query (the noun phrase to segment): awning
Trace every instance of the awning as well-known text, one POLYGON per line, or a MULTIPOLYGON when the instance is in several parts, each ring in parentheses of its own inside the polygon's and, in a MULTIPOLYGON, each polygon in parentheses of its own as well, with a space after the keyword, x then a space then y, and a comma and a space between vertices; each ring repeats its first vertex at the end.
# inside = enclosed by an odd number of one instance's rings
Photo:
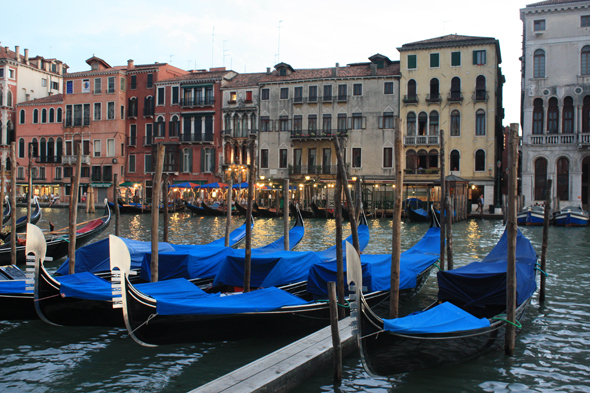
POLYGON ((89 186, 95 188, 107 188, 112 186, 112 183, 110 182, 108 183, 90 183, 89 186))
POLYGON ((120 186, 118 187, 131 187, 137 184, 141 184, 141 182, 133 182, 127 181, 118 185, 120 186))

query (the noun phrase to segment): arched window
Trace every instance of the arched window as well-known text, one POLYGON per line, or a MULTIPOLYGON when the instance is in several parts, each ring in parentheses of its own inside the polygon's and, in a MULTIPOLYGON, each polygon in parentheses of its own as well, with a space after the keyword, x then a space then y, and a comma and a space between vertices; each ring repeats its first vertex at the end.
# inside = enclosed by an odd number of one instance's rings
POLYGON ((547 130, 549 134, 554 134, 558 133, 558 103, 557 98, 553 97, 549 99, 548 113, 548 117, 547 130))
POLYGON ((57 111, 57 117, 56 121, 57 123, 61 123, 62 121, 62 108, 58 108, 57 111))
POLYGON ((437 111, 433 111, 431 112, 430 113, 430 120, 429 131, 429 135, 438 135, 439 127, 439 115, 437 111))
POLYGON ((460 127, 461 119, 460 112, 457 110, 453 110, 451 113, 451 123, 450 128, 451 126, 450 135, 453 136, 460 136, 460 127))
POLYGON ((417 94, 417 85, 415 80, 413 79, 412 79, 408 81, 407 86, 407 97, 408 101, 412 102, 416 102, 417 94))
POLYGON ((47 162, 53 163, 57 162, 56 157, 55 150, 55 146, 54 139, 50 137, 47 142, 47 154, 48 160, 47 162))
POLYGON ((545 52, 541 49, 539 49, 534 52, 534 64, 533 77, 536 78, 544 78, 545 76, 545 52))
POLYGON ((419 173, 422 170, 427 168, 428 156, 428 154, 426 150, 422 149, 417 152, 417 161, 418 169, 419 173))
POLYGON ((21 138, 19 139, 18 152, 18 157, 21 158, 25 158, 25 142, 23 138, 21 138))
POLYGON ((45 108, 43 108, 41 114, 41 123, 47 123, 47 109, 45 108))
POLYGON ((7 105, 8 107, 12 107, 12 92, 9 90, 8 89, 7 96, 7 105))
POLYGON ((55 112, 54 108, 50 108, 49 111, 49 122, 51 123, 55 122, 55 112))
POLYGON ((3 106, 3 92, 0 88, 0 107, 3 106))
POLYGON ((438 151, 433 149, 429 151, 428 156, 427 168, 438 168, 438 155, 439 157, 438 151))
POLYGON ((428 116, 426 112, 420 112, 418 116, 418 135, 426 135, 426 129, 428 121, 428 116))
POLYGON ((534 164, 534 171, 535 169, 534 178, 535 181, 534 186, 534 200, 545 200, 545 190, 547 183, 547 160, 544 158, 538 158, 534 164))
POLYGON ((556 188, 557 196, 561 201, 569 201, 569 163, 568 158, 562 157, 557 160, 557 190, 556 188))
POLYGON ((562 133, 574 133, 574 116, 573 97, 567 96, 564 100, 564 105, 562 111, 563 115, 562 133))
POLYGON ((46 140, 45 138, 41 138, 40 141, 40 152, 41 162, 47 162, 45 161, 47 154, 47 145, 46 140))
POLYGON ((21 109, 19 113, 19 124, 25 124, 26 120, 26 111, 23 109, 21 109))
POLYGON ((39 116, 38 109, 34 109, 33 114, 33 123, 36 124, 37 124, 39 120, 39 116))
POLYGON ((450 98, 455 101, 460 100, 462 99, 461 92, 461 81, 459 77, 453 77, 451 81, 451 94, 450 98))
POLYGON ((479 75, 476 79, 476 83, 475 100, 478 101, 484 101, 487 99, 486 86, 486 80, 484 76, 483 75, 479 75))
POLYGON ((474 133, 478 136, 484 136, 486 133, 486 118, 484 109, 480 109, 476 111, 476 133, 474 133))
POLYGON ((416 134, 416 114, 413 112, 409 112, 407 115, 407 136, 415 136, 416 134))
POLYGON ((169 136, 172 137, 178 137, 180 133, 180 124, 178 116, 174 115, 173 115, 170 122, 169 129, 169 136))
POLYGON ((39 153, 39 147, 38 142, 36 138, 33 138, 31 143, 32 147, 32 152, 33 152, 32 156, 34 157, 38 157, 39 153))
POLYGON ((585 133, 589 133, 590 131, 590 95, 586 95, 588 96, 585 96, 583 101, 582 116, 582 132, 585 133))
POLYGON ((163 116, 159 116, 157 119, 155 133, 154 137, 165 137, 165 123, 164 118, 163 116))
POLYGON ((436 78, 432 78, 430 81, 430 93, 429 100, 434 101, 438 101, 439 99, 439 92, 440 94, 439 87, 439 80, 436 78))
POLYGON ((581 75, 590 75, 590 46, 587 45, 582 48, 581 53, 581 75))
POLYGON ((406 152, 406 169, 411 170, 415 170, 416 168, 416 152, 411 149, 406 152))
POLYGON ((485 151, 482 149, 480 149, 476 151, 475 156, 475 171, 485 171, 485 151))
POLYGON ((543 121, 544 116, 543 101, 541 98, 535 98, 533 106, 533 134, 543 134, 543 127, 544 119, 543 121))
POLYGON ((62 138, 57 138, 56 143, 55 156, 56 154, 56 162, 60 163, 61 161, 61 157, 63 153, 63 142, 62 138))
POLYGON ((458 150, 452 150, 450 154, 450 170, 453 171, 460 171, 460 154, 458 150))

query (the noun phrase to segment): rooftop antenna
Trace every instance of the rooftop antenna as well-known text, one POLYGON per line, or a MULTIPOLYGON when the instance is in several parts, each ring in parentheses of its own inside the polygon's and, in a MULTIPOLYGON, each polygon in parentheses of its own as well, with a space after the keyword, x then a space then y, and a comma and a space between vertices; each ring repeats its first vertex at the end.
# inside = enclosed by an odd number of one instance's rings
POLYGON ((227 56, 226 51, 229 51, 225 49, 225 43, 229 40, 223 40, 223 67, 225 67, 225 57, 227 56))
POLYGON ((175 55, 170 55, 170 59, 169 62, 171 65, 172 61, 172 57, 175 55))
POLYGON ((278 32, 278 44, 277 59, 277 63, 280 63, 280 34, 281 24, 283 20, 281 20, 279 21, 278 32))
POLYGON ((211 67, 213 67, 213 63, 214 59, 213 61, 214 51, 214 42, 215 32, 215 28, 213 25, 212 42, 212 58, 211 67))

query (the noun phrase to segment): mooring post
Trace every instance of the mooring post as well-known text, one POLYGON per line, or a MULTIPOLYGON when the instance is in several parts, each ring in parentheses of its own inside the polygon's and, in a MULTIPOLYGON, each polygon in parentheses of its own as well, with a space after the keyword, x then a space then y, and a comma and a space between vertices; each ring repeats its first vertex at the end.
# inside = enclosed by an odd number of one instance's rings
POLYGON ((332 336, 333 348, 334 381, 335 386, 340 386, 342 378, 342 350, 338 324, 338 309, 336 291, 336 284, 331 280, 328 284, 328 288, 330 311, 331 332, 332 336))
MULTIPOLYGON (((454 205, 451 198, 447 197, 446 200, 446 205, 447 209, 445 209, 446 214, 448 214, 447 221, 446 242, 447 240, 447 270, 453 270, 453 260, 452 237, 452 225, 454 214, 454 205)), ((447 193, 449 192, 448 187, 445 187, 447 193)))
MULTIPOLYGON (((337 269, 337 292, 339 304, 344 304, 344 272, 343 268, 344 264, 343 256, 342 233, 342 207, 341 203, 342 187, 342 179, 339 172, 336 177, 336 185, 334 193, 334 209, 336 232, 336 247, 337 269)), ((338 309, 339 319, 344 317, 344 309, 338 309)))
POLYGON ((10 203, 12 211, 11 212, 11 264, 16 266, 17 262, 17 257, 16 244, 17 240, 16 227, 16 216, 15 212, 16 206, 16 187, 17 187, 15 171, 14 167, 16 162, 16 142, 11 142, 11 149, 10 153, 11 157, 11 162, 13 166, 11 169, 11 188, 10 203))
POLYGON ((113 195, 114 193, 113 200, 114 205, 115 221, 115 236, 119 237, 119 228, 120 226, 119 221, 119 217, 120 213, 118 199, 118 174, 114 174, 114 182, 113 195))
POLYGON ((284 248, 286 251, 290 250, 289 241, 290 243, 289 236, 289 179, 285 179, 284 182, 283 196, 284 204, 283 210, 284 224, 284 248))
POLYGON ((548 245, 548 231, 550 218, 552 189, 552 178, 547 179, 545 206, 544 209, 544 216, 543 233, 541 255, 540 268, 542 271, 540 277, 540 284, 539 301, 544 303, 545 299, 546 279, 544 272, 546 272, 546 257, 548 245))
POLYGON ((226 199, 226 204, 227 214, 226 218, 225 237, 225 247, 229 247, 230 239, 229 240, 230 232, 231 220, 232 204, 232 200, 233 178, 232 170, 230 167, 229 172, 229 181, 226 199))
POLYGON ((350 221, 352 239, 353 241, 353 245, 359 254, 360 256, 360 248, 358 234, 358 222, 354 219, 355 215, 354 203, 351 197, 350 189, 348 187, 348 182, 346 172, 344 165, 344 161, 339 141, 338 136, 333 137, 337 158, 337 171, 341 180, 341 186, 343 189, 347 202, 350 221))
POLYGON ((3 218, 4 207, 5 189, 5 166, 4 164, 0 164, 0 178, 1 176, 0 185, 0 211, 2 215, 2 220, 3 218))
POLYGON ((256 134, 252 133, 249 140, 250 156, 249 169, 248 192, 246 226, 245 262, 244 271, 244 279, 243 292, 245 293, 250 291, 251 266, 251 238, 252 230, 251 226, 252 222, 252 211, 255 191, 254 184, 256 177, 256 134))
POLYGON ((507 319, 510 323, 506 323, 505 348, 505 353, 510 356, 513 355, 515 346, 515 326, 511 324, 515 322, 516 298, 516 246, 517 226, 516 217, 518 161, 517 157, 518 137, 518 123, 510 123, 510 130, 508 163, 509 171, 509 188, 508 209, 507 234, 508 238, 507 267, 507 319))
MULTIPOLYGON (((32 142, 29 145, 29 151, 28 174, 28 181, 27 204, 27 223, 30 223, 31 215, 31 202, 33 195, 32 181, 33 175, 33 155, 34 151, 32 142)), ((13 169, 14 175, 16 175, 16 171, 13 169)), ((12 208, 16 210, 16 205, 12 208)), ((12 214, 16 214, 15 210, 12 214)))
POLYGON ((70 197, 69 228, 69 242, 68 244, 69 248, 68 252, 69 262, 69 274, 75 274, 75 260, 76 242, 77 212, 79 193, 79 188, 81 172, 82 150, 82 143, 78 141, 77 146, 76 163, 72 181, 72 188, 70 192, 71 198, 70 197))
MULTIPOLYGON (((440 269, 445 271, 445 245, 446 235, 445 223, 446 218, 445 209, 446 209, 445 202, 446 197, 445 176, 445 159, 444 136, 444 131, 440 129, 440 163, 441 171, 440 180, 441 184, 440 187, 440 269)), ((436 212, 431 208, 431 213, 436 216, 436 212)))
POLYGON ((155 282, 159 281, 159 260, 158 255, 159 249, 158 245, 159 239, 159 199, 161 191, 162 181, 163 164, 165 151, 165 147, 162 143, 158 143, 155 165, 156 165, 153 181, 151 219, 152 217, 151 230, 151 261, 150 265, 151 275, 151 282, 155 282))
POLYGON ((398 318, 399 302, 400 268, 401 248, 401 219, 402 201, 403 179, 403 157, 402 138, 399 118, 397 118, 396 123, 395 138, 394 142, 395 168, 396 173, 395 184, 396 191, 392 223, 392 248, 391 265, 390 288, 390 303, 389 312, 390 318, 398 318))
POLYGON ((169 175, 167 174, 163 174, 162 199, 164 207, 163 214, 163 242, 169 242, 169 213, 168 209, 169 201, 169 190, 168 179, 169 175))

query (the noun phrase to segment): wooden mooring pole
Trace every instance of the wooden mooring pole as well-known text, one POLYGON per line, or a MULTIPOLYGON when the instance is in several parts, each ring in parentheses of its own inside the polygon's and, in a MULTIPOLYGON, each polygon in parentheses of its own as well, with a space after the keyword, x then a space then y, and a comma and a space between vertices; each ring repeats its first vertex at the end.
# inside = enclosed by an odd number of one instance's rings
MULTIPOLYGON (((447 228, 446 232, 447 262, 447 270, 453 270, 453 260, 452 237, 452 224, 454 217, 454 206, 453 202, 447 194, 446 200, 446 207, 445 211, 447 216, 446 219, 447 219, 446 224, 447 228)), ((446 193, 448 194, 449 190, 448 187, 445 187, 446 193)))
POLYGON ((5 166, 2 162, 2 164, 0 164, 0 176, 1 178, 0 183, 1 181, 0 188, 0 211, 2 215, 2 220, 3 218, 4 207, 5 191, 5 184, 6 186, 5 179, 5 166))
POLYGON ((352 200, 350 190, 348 187, 348 182, 346 172, 344 165, 344 161, 338 137, 336 135, 333 139, 337 156, 337 171, 341 180, 341 186, 343 189, 347 202, 350 221, 352 239, 353 241, 353 245, 359 254, 360 256, 360 248, 358 234, 358 222, 354 219, 355 215, 354 201, 352 200))
MULTIPOLYGON (((33 145, 31 142, 29 145, 29 151, 28 174, 28 192, 26 193, 27 197, 27 223, 30 223, 31 215, 31 202, 33 195, 33 185, 32 181, 33 177, 33 145)), ((14 210, 13 214, 17 213, 14 210)), ((17 207, 15 206, 12 208, 14 209, 17 207)))
MULTIPOLYGON (((334 211, 336 231, 336 247, 337 269, 337 296, 339 304, 344 304, 345 300, 344 295, 344 272, 343 268, 344 264, 343 255, 343 247, 342 243, 343 239, 342 230, 342 206, 341 202, 342 190, 342 179, 339 173, 336 177, 336 185, 334 193, 334 211)), ((344 309, 340 308, 338 309, 339 319, 344 318, 344 309)))
POLYGON ((283 206, 284 230, 284 247, 285 251, 290 250, 289 229, 289 179, 284 179, 283 198, 284 201, 283 206))
POLYGON ((336 291, 336 284, 331 280, 328 284, 328 288, 330 312, 331 331, 333 347, 333 352, 334 386, 340 386, 341 384, 343 370, 342 361, 342 350, 338 324, 338 309, 336 291))
POLYGON ((17 175, 16 146, 16 142, 12 142, 10 154, 11 158, 11 187, 10 202, 12 211, 11 214, 11 263, 16 266, 17 262, 16 241, 17 243, 16 225, 16 221, 17 221, 15 212, 16 206, 16 188, 17 186, 16 181, 17 175))
POLYGON ((552 189, 552 178, 547 179, 546 196, 544 211, 544 216, 543 233, 541 255, 540 268, 542 271, 540 278, 540 284, 539 301, 544 303, 545 299, 546 278, 544 272, 546 272, 546 257, 548 245, 548 231, 550 218, 552 189))
POLYGON ((81 172, 82 150, 82 145, 79 141, 77 145, 76 163, 72 181, 72 187, 70 192, 69 231, 69 247, 68 251, 69 261, 69 274, 75 274, 75 257, 76 245, 77 211, 79 195, 79 189, 81 172))
POLYGON ((119 230, 120 226, 119 219, 120 213, 118 199, 118 174, 114 174, 113 201, 114 205, 115 221, 115 236, 119 237, 119 230))
POLYGON ((167 173, 162 176, 163 180, 162 191, 162 198, 164 207, 163 214, 163 242, 169 242, 169 213, 168 209, 169 199, 169 189, 168 180, 169 176, 167 173))
POLYGON ((233 176, 232 170, 230 167, 229 172, 229 181, 226 199, 226 204, 227 214, 226 218, 225 239, 225 247, 229 247, 230 239, 229 240, 231 222, 232 202, 233 176))
POLYGON ((399 117, 397 118, 394 144, 395 168, 396 173, 395 184, 396 189, 392 223, 392 247, 391 266, 390 289, 390 300, 389 315, 392 319, 398 317, 399 307, 400 260, 401 256, 401 219, 402 201, 403 179, 403 159, 402 140, 399 117))
MULTIPOLYGON (((444 135, 444 131, 440 129, 440 162, 441 172, 440 183, 441 181, 440 190, 441 193, 440 198, 440 269, 445 271, 445 247, 446 233, 445 226, 446 214, 444 214, 445 210, 446 189, 445 184, 445 160, 444 135)), ((435 215, 435 211, 431 211, 432 214, 435 215)))
MULTIPOLYGON (((508 239, 507 272, 507 320, 510 322, 515 322, 516 300, 516 246, 517 226, 516 217, 518 161, 517 157, 518 139, 518 123, 511 123, 510 128, 508 163, 509 170, 508 205, 508 210, 507 233, 508 239)), ((514 325, 506 323, 505 346, 505 353, 510 356, 514 354, 516 329, 514 325)))
POLYGON ((153 182, 152 199, 152 207, 151 216, 152 220, 151 227, 151 261, 150 265, 151 275, 151 282, 155 282, 159 281, 159 260, 158 255, 159 249, 158 245, 159 239, 159 200, 162 184, 163 160, 164 162, 165 147, 162 143, 158 143, 155 165, 156 165, 153 182))
POLYGON ((249 143, 250 151, 249 174, 248 187, 248 192, 246 226, 245 260, 244 273, 244 279, 243 292, 245 293, 250 291, 251 266, 251 249, 252 244, 251 240, 252 230, 251 226, 252 222, 252 214, 253 202, 255 197, 254 192, 254 184, 256 177, 256 168, 255 164, 256 160, 256 134, 250 134, 250 139, 249 143))

